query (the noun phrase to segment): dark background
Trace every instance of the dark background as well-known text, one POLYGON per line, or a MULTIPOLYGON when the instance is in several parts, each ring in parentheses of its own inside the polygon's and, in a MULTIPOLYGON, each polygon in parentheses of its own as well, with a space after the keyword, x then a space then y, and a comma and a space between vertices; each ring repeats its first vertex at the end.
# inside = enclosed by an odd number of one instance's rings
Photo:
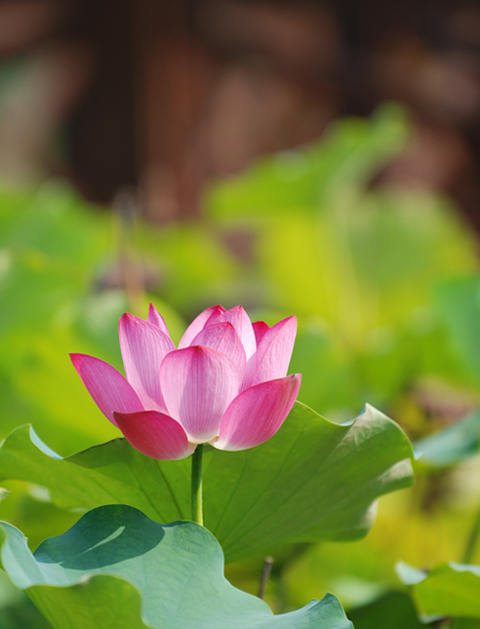
POLYGON ((378 0, 306 2, 215 0, 168 1, 164 0, 6 0, 0 3, 0 40, 2 91, 0 95, 0 174, 23 181, 57 173, 71 178, 88 198, 108 204, 123 185, 140 186, 146 215, 157 222, 199 215, 202 192, 207 181, 239 172, 256 156, 291 148, 318 138, 332 119, 345 114, 368 116, 381 101, 397 100, 411 107, 414 132, 408 152, 382 173, 380 180, 411 186, 429 186, 453 194, 477 228, 480 224, 480 193, 478 167, 480 152, 480 6, 471 1, 393 1, 386 3, 378 0), (12 73, 21 86, 9 107, 12 73))

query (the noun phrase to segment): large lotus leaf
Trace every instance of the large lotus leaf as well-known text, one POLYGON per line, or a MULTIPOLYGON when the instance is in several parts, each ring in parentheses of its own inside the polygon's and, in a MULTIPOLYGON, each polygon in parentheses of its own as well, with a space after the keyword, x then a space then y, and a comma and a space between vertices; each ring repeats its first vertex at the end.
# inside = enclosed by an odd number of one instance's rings
POLYGON ((463 419, 448 427, 424 438, 415 443, 415 448, 418 452, 420 462, 428 466, 435 467, 445 467, 457 464, 468 458, 477 454, 480 448, 480 411, 476 411, 463 419))
MULTIPOLYGON (((296 403, 280 431, 270 440, 257 448, 235 453, 207 449, 204 458, 204 500, 206 525, 220 541, 229 562, 263 551, 273 545, 289 541, 347 541, 364 537, 372 525, 375 501, 380 495, 412 485, 411 444, 399 426, 371 406, 349 425, 338 425, 323 418, 301 403, 296 403)), ((58 507, 90 509, 103 504, 125 503, 140 509, 154 520, 165 522, 190 518, 190 460, 158 462, 137 452, 123 439, 117 439, 63 459, 47 448, 27 425, 11 433, 0 448, 0 479, 25 480, 46 486, 58 507)))
POLYGON ((423 616, 432 617, 448 616, 480 619, 480 566, 449 562, 437 565, 428 572, 416 569, 403 563, 397 564, 397 572, 402 581, 411 587, 413 597, 419 610, 423 616))
POLYGON ((0 525, 6 535, 1 554, 3 567, 15 585, 27 592, 54 627, 77 629, 104 629, 110 627, 117 629, 133 629, 147 627, 162 629, 233 629, 237 628, 266 629, 353 629, 337 599, 328 594, 321 602, 313 601, 301 610, 275 616, 264 602, 231 586, 223 576, 224 562, 222 550, 215 538, 203 527, 188 521, 162 525, 151 520, 138 510, 125 505, 107 505, 88 512, 72 528, 62 535, 45 540, 32 555, 21 531, 6 522, 0 525))

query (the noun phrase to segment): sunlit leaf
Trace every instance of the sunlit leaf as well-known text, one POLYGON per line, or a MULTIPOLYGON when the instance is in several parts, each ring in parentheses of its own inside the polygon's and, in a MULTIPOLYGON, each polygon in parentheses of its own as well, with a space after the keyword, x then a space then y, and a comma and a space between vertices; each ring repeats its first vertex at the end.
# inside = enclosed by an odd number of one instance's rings
MULTIPOLYGON (((223 547, 228 561, 233 561, 287 541, 354 540, 365 536, 373 522, 375 501, 380 495, 412 485, 411 445, 399 426, 371 407, 351 424, 340 425, 329 422, 304 405, 297 402, 280 431, 271 440, 256 448, 235 453, 208 449, 204 458, 205 525, 216 535, 223 547)), ((165 522, 190 518, 190 460, 157 462, 137 452, 122 438, 63 459, 48 450, 28 427, 21 427, 8 436, 0 450, 0 479, 26 480, 46 486, 57 505, 67 508, 89 508, 116 502, 135 506, 157 521, 165 522)))

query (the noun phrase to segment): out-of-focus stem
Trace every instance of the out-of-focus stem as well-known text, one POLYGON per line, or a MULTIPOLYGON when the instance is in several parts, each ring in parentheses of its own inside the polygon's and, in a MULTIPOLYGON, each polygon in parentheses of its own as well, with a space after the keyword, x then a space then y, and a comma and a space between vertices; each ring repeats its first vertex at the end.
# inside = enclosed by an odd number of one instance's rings
POLYGON ((471 563, 475 552, 479 537, 480 533, 480 508, 476 515, 468 538, 466 543, 461 562, 466 564, 471 563))
POLYGON ((115 210, 118 218, 118 243, 121 271, 128 304, 129 313, 140 315, 144 302, 144 288, 142 275, 135 250, 134 239, 136 220, 138 212, 136 195, 134 189, 129 187, 124 187, 116 195, 113 204, 115 210))
POLYGON ((264 599, 265 591, 267 583, 269 579, 274 559, 270 556, 265 557, 263 569, 259 589, 258 596, 260 599, 264 599))
POLYGON ((198 444, 192 456, 191 490, 192 521, 193 521, 203 526, 203 499, 202 476, 202 468, 203 444, 198 444))

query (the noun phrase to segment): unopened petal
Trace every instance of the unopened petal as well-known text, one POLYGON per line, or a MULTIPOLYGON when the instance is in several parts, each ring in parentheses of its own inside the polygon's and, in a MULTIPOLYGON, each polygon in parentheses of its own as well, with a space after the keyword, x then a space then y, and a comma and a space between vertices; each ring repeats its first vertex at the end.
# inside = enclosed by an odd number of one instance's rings
POLYGON ((232 360, 222 353, 204 346, 193 346, 172 352, 165 357, 160 370, 160 381, 167 409, 170 415, 181 422, 191 442, 198 443, 209 441, 217 436, 223 414, 228 405, 239 391, 239 373, 232 360))
POLYGON ((279 322, 266 331, 262 337, 257 349, 254 361, 249 366, 252 372, 248 384, 249 386, 270 380, 284 377, 287 373, 294 345, 297 328, 297 321, 295 315, 279 322))
POLYGON ((147 321, 151 324, 155 326, 160 329, 160 331, 170 337, 169 331, 167 326, 163 318, 152 303, 150 303, 147 321))
POLYGON ((213 323, 225 310, 222 306, 216 305, 205 310, 196 317, 186 330, 179 343, 179 349, 187 347, 191 345, 193 340, 209 322, 213 323))
POLYGON ((253 355, 256 350, 256 342, 254 330, 252 324, 248 315, 242 306, 237 306, 224 312, 216 319, 215 323, 228 322, 232 324, 244 347, 247 359, 247 360, 253 355))
POLYGON ((165 408, 161 391, 159 375, 161 362, 168 353, 176 348, 170 338, 154 325, 127 313, 121 317, 119 327, 120 345, 127 378, 142 400, 145 409, 165 411, 165 408))
POLYGON ((213 444, 217 449, 235 451, 254 447, 263 443, 273 436, 279 429, 290 411, 298 394, 301 381, 301 374, 295 374, 284 378, 269 381, 253 386, 239 394, 232 402, 227 409, 221 424, 219 439, 213 444))
POLYGON ((182 459, 193 453, 195 447, 189 444, 187 436, 181 425, 168 415, 154 411, 143 411, 134 413, 115 413, 114 416, 118 426, 128 441, 135 449, 152 458, 162 460, 182 459))
POLYGON ((232 324, 225 322, 206 326, 193 340, 192 345, 202 345, 223 353, 229 357, 238 368, 240 378, 243 378, 246 362, 246 355, 242 344, 232 324))
POLYGON ((133 388, 122 375, 112 366, 100 359, 84 354, 72 353, 70 356, 73 364, 94 401, 103 413, 113 424, 117 425, 113 415, 114 411, 128 413, 143 410, 143 405, 139 397, 133 388))

